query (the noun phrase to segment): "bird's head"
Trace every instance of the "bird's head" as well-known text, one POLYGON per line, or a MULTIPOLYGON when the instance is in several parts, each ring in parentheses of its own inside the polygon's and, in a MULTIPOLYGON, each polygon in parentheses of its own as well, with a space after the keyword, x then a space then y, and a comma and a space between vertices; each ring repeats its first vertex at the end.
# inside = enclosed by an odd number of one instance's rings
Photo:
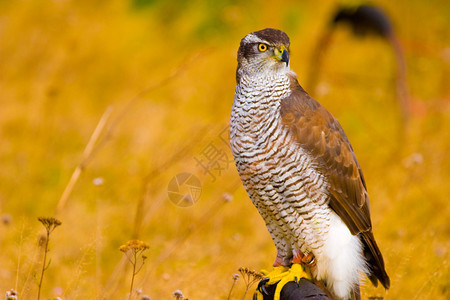
POLYGON ((237 77, 239 82, 239 77, 244 74, 249 75, 273 75, 277 73, 286 73, 290 71, 289 62, 289 51, 290 41, 288 36, 283 32, 276 29, 268 28, 266 29, 250 33, 241 40, 240 46, 238 52, 238 64, 237 77))

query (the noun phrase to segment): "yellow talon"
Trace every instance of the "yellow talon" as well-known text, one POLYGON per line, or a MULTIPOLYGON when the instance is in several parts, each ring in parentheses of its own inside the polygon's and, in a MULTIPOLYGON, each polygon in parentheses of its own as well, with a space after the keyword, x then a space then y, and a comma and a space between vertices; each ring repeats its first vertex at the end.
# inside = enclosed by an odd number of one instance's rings
MULTIPOLYGON (((261 273, 266 277, 272 278, 273 277, 280 276, 278 275, 285 273, 288 269, 289 271, 289 267, 285 266, 276 266, 278 267, 274 267, 272 271, 269 272, 269 271, 263 269, 262 271, 261 269, 261 273)), ((275 283, 277 282, 279 281, 275 281, 275 283)))
POLYGON ((260 271, 265 275, 265 277, 269 279, 265 284, 268 285, 272 285, 278 282, 275 292, 274 296, 274 300, 280 300, 280 295, 281 291, 285 285, 289 282, 293 281, 295 282, 299 282, 301 278, 311 279, 311 274, 303 269, 302 264, 294 263, 290 268, 282 266, 274 267, 274 270, 270 272, 264 270, 260 271))

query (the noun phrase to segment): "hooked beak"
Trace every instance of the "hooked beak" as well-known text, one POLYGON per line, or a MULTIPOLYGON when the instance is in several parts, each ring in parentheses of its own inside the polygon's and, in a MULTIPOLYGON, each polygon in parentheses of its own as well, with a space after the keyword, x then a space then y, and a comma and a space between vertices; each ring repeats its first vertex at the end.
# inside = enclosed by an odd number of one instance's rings
POLYGON ((277 60, 279 60, 281 62, 285 62, 287 66, 289 63, 289 54, 287 49, 283 46, 279 49, 275 49, 275 53, 277 60))

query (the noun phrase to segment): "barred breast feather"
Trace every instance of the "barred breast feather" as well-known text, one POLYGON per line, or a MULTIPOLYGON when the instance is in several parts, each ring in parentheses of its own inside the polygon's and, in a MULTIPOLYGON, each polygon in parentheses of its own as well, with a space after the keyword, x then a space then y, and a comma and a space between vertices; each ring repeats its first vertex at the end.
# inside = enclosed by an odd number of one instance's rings
POLYGON ((289 77, 283 74, 272 77, 254 78, 248 79, 243 77, 237 88, 231 116, 231 146, 239 173, 251 199, 263 217, 275 243, 286 264, 295 255, 296 248, 305 252, 314 251, 318 253, 322 248, 330 220, 328 202, 328 198, 326 194, 327 184, 323 176, 317 169, 317 163, 311 158, 309 154, 296 144, 295 137, 286 125, 282 123, 281 108, 281 99, 288 98, 291 94, 289 77))

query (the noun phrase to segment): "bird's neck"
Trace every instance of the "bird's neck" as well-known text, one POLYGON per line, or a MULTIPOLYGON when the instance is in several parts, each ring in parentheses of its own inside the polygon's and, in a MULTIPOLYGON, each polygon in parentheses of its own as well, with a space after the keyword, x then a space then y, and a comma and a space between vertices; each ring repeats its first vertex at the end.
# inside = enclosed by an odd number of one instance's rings
POLYGON ((279 102, 290 94, 291 90, 291 74, 295 74, 291 72, 284 73, 280 72, 279 73, 265 74, 242 74, 236 87, 235 101, 240 102, 241 105, 248 106, 248 105, 253 106, 255 105, 260 106, 279 106, 279 102))
MULTIPOLYGON (((247 151, 262 151, 262 149, 270 148, 273 141, 266 138, 266 134, 272 130, 272 124, 278 125, 282 122, 273 122, 280 117, 281 100, 287 97, 291 94, 289 75, 285 74, 274 73, 269 76, 242 76, 238 82, 230 118, 230 133, 231 147, 233 154, 237 160, 238 169, 241 168, 241 164, 245 164, 246 160, 240 156, 247 151)), ((247 169, 244 165, 243 169, 247 169)))

